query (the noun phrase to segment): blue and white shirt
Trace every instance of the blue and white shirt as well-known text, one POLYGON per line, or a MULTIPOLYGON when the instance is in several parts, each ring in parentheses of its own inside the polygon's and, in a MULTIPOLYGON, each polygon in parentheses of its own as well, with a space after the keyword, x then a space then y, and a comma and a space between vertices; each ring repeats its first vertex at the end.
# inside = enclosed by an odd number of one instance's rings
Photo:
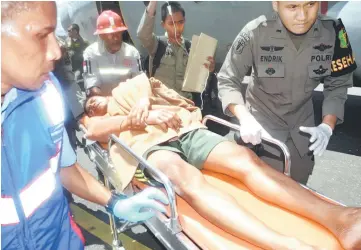
POLYGON ((79 229, 72 220, 69 211, 69 206, 64 196, 59 174, 60 168, 72 166, 76 161, 76 156, 70 145, 64 125, 64 112, 61 92, 58 80, 50 72, 50 79, 44 82, 43 86, 38 91, 29 91, 13 88, 6 94, 2 108, 1 182, 0 216, 2 245, 3 249, 84 249, 84 239, 79 229))

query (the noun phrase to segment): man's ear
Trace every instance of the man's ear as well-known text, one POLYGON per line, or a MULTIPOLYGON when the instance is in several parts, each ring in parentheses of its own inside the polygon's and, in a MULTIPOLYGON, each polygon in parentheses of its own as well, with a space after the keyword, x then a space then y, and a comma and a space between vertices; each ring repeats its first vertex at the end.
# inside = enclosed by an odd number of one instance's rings
POLYGON ((278 1, 272 1, 272 6, 274 11, 278 12, 278 1))
POLYGON ((162 21, 161 20, 161 26, 165 29, 164 25, 165 27, 165 23, 162 21))

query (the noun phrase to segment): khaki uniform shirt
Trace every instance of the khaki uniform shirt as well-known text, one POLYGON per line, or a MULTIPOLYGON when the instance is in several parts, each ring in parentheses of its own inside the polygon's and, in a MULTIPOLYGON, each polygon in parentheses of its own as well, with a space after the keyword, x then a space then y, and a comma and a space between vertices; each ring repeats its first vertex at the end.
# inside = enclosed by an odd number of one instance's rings
POLYGON ((80 38, 76 40, 72 40, 71 38, 67 38, 67 42, 66 40, 67 45, 67 49, 69 54, 70 54, 72 66, 72 70, 75 71, 79 70, 82 71, 83 53, 87 46, 89 45, 87 41, 83 40, 84 39, 80 37, 80 38))
MULTIPOLYGON (((169 88, 175 89, 178 93, 187 98, 192 99, 192 95, 190 92, 186 92, 182 91, 182 87, 184 79, 185 72, 188 60, 188 56, 185 50, 185 44, 183 39, 182 43, 182 47, 168 43, 165 53, 160 62, 159 68, 158 68, 153 76, 154 77, 162 82, 169 88)), ((145 11, 144 13, 137 31, 137 35, 140 40, 142 44, 147 50, 149 54, 151 63, 152 57, 154 57, 158 47, 158 41, 157 36, 153 33, 155 22, 155 16, 151 16, 145 11)))
POLYGON ((84 52, 84 72, 83 76, 86 90, 98 86, 104 95, 111 95, 111 90, 116 87, 120 83, 141 73, 139 64, 140 56, 136 48, 123 42, 119 51, 113 54, 109 53, 105 48, 102 41, 98 41, 89 46, 84 52))
POLYGON ((347 88, 352 86, 352 72, 357 66, 342 22, 323 17, 319 17, 304 38, 297 51, 279 17, 275 16, 267 20, 264 15, 248 23, 235 40, 218 75, 219 93, 225 114, 232 115, 227 108, 229 104, 237 104, 246 105, 261 125, 274 137, 284 142, 290 136, 302 157, 308 152, 309 136, 299 132, 299 126, 315 126, 312 98, 313 91, 322 80, 324 84, 324 99, 322 109, 323 116, 330 114, 337 116, 339 124, 343 121, 344 113, 344 104, 347 98, 347 88), (246 73, 252 67, 252 82, 248 85, 245 103, 240 92, 242 80, 246 73))

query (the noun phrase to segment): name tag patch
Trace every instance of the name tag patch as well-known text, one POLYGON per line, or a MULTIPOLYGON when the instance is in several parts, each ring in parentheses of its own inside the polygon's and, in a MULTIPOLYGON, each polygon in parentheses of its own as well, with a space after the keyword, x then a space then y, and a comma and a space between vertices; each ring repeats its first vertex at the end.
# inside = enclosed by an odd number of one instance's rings
POLYGON ((332 59, 332 54, 320 54, 316 55, 312 55, 311 58, 311 62, 316 62, 314 61, 318 62, 323 61, 321 62, 331 61, 332 59))
POLYGON ((260 56, 260 61, 263 62, 275 62, 280 63, 284 62, 282 60, 282 56, 276 56, 266 55, 262 55, 264 56, 260 56))
POLYGON ((132 59, 128 58, 124 58, 123 62, 123 66, 126 67, 130 67, 128 68, 132 67, 133 64, 132 59))

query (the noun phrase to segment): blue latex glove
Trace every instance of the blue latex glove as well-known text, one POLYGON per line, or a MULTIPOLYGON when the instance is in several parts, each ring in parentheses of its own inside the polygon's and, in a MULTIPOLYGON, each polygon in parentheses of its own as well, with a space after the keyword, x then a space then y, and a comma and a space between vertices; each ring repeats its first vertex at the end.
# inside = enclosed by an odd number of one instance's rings
POLYGON ((322 155, 326 149, 333 132, 332 133, 332 128, 328 125, 322 122, 319 126, 315 127, 300 127, 300 130, 311 135, 310 140, 312 144, 309 148, 310 151, 313 151, 313 154, 317 156, 322 156, 322 155))
POLYGON ((113 214, 120 219, 132 222, 138 222, 147 220, 154 216, 158 210, 159 211, 165 213, 166 209, 160 202, 167 205, 169 204, 168 200, 165 194, 161 191, 155 188, 150 187, 143 191, 129 198, 124 199, 120 199, 120 200, 116 202, 113 210, 113 214), (152 209, 149 211, 140 211, 144 209, 152 209))

